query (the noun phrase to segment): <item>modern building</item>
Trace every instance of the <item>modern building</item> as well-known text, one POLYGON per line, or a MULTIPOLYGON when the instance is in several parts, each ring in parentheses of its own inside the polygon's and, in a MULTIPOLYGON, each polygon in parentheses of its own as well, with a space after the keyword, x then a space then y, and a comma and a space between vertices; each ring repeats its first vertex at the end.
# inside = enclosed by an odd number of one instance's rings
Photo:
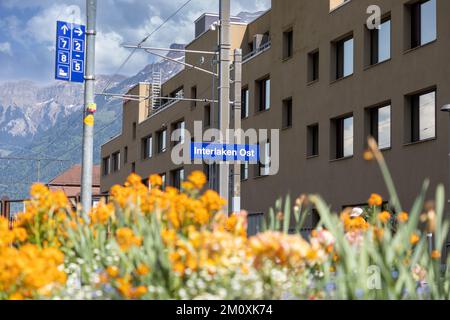
MULTIPOLYGON (((241 48, 244 56, 242 87, 242 128, 280 129, 280 169, 277 175, 267 177, 259 165, 242 165, 242 207, 253 213, 267 213, 277 199, 290 194, 294 197, 304 193, 318 193, 336 210, 366 203, 371 193, 377 192, 387 199, 387 191, 377 165, 363 160, 369 134, 376 138, 391 170, 401 200, 405 208, 410 207, 426 178, 432 183, 428 196, 432 199, 436 185, 447 182, 449 174, 448 153, 448 115, 439 111, 444 104, 450 103, 450 18, 450 0, 413 1, 409 0, 275 0, 270 10, 249 24, 232 21, 232 49, 241 48), (374 4, 381 9, 380 29, 369 29, 372 10, 374 4)), ((106 193, 113 184, 122 183, 132 171, 144 177, 154 173, 162 174, 166 183, 177 186, 193 170, 206 170, 200 165, 177 166, 172 163, 170 136, 174 129, 185 128, 192 132, 194 119, 203 121, 205 128, 218 125, 217 103, 180 101, 163 102, 145 100, 124 102, 122 134, 102 146, 101 190, 106 193)), ((164 96, 176 97, 217 99, 217 79, 205 73, 188 68, 159 86, 157 73, 153 82, 137 84, 129 94, 148 96, 155 92, 164 96)), ((208 27, 210 23, 197 26, 195 38, 185 49, 213 51, 217 49, 218 32, 208 27)), ((186 54, 186 62, 214 71, 217 67, 208 56, 186 54)))

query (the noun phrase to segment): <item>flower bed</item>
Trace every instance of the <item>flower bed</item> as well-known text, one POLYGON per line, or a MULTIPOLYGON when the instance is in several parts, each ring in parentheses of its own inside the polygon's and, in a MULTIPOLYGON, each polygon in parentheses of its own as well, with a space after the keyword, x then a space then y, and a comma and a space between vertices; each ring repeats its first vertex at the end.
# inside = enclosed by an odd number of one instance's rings
POLYGON ((228 216, 221 211, 225 203, 216 192, 210 190, 202 191, 207 179, 201 172, 195 172, 183 183, 181 191, 170 187, 161 190, 162 179, 158 176, 150 176, 151 189, 144 185, 138 175, 131 175, 124 186, 113 186, 109 203, 102 202, 85 217, 79 212, 73 212, 67 199, 62 192, 52 192, 42 185, 34 185, 31 190, 31 199, 11 229, 6 219, 0 218, 0 299, 287 299, 448 299, 450 295, 450 278, 448 272, 440 269, 442 248, 448 232, 448 222, 444 220, 444 187, 437 188, 435 203, 424 205, 427 182, 409 213, 403 211, 383 158, 372 140, 371 151, 364 157, 377 160, 387 184, 395 214, 382 209, 383 200, 376 193, 370 196, 368 210, 359 216, 347 210, 339 214, 333 213, 318 195, 298 197, 292 209, 288 197, 282 210, 280 201, 264 222, 263 232, 251 237, 247 236, 247 220, 244 212, 228 216), (299 232, 312 208, 316 209, 322 219, 308 240, 301 237, 299 232), (428 250, 427 233, 433 233, 433 250, 428 250), (295 234, 288 234, 288 230, 295 230, 295 234))

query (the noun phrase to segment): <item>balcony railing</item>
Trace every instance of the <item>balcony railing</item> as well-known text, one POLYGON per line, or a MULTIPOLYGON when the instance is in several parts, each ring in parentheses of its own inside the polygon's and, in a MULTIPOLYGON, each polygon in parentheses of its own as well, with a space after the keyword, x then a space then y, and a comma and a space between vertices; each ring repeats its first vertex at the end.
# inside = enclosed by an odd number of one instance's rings
POLYGON ((258 49, 253 51, 249 53, 243 57, 243 62, 246 62, 256 56, 270 49, 271 45, 271 41, 267 41, 267 42, 261 45, 258 49))

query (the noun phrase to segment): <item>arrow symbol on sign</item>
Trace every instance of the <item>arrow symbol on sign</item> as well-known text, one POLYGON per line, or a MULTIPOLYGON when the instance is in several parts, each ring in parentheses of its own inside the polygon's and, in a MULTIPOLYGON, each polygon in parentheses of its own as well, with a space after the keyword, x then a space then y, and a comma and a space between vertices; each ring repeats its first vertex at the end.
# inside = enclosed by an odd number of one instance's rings
POLYGON ((68 32, 69 28, 68 29, 67 25, 64 24, 61 28, 62 32, 63 30, 64 35, 68 32))
POLYGON ((79 28, 75 29, 74 31, 80 38, 83 33, 81 29, 79 28))

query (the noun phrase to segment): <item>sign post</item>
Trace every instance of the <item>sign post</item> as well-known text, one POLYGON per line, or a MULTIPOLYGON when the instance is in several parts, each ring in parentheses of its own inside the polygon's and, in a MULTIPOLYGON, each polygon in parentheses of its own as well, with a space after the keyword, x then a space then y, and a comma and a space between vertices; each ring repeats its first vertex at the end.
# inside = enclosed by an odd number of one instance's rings
POLYGON ((56 39, 55 79, 65 81, 83 83, 84 79, 85 49, 85 26, 57 20, 56 39))

